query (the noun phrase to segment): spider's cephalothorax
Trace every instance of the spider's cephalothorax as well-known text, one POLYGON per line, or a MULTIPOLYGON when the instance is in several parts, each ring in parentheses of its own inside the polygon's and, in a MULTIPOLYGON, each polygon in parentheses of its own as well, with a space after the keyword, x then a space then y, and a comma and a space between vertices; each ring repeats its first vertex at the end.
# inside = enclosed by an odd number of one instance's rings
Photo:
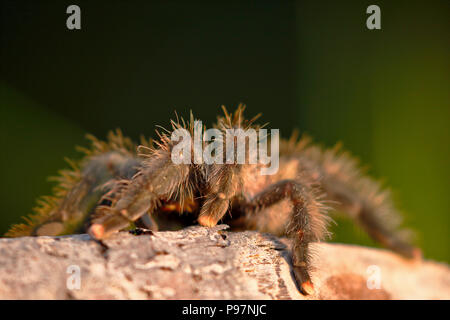
MULTIPOLYGON (((225 218, 233 228, 258 230, 288 236, 292 239, 292 260, 295 277, 303 294, 312 294, 309 243, 319 241, 328 236, 327 225, 330 220, 327 212, 333 209, 346 212, 358 222, 370 236, 385 246, 407 257, 416 257, 420 251, 408 244, 404 237, 405 233, 398 230, 399 215, 393 205, 389 191, 382 189, 379 183, 363 174, 356 160, 338 148, 324 149, 311 143, 308 137, 299 138, 294 133, 289 140, 281 140, 279 148, 279 170, 271 175, 262 175, 260 169, 265 164, 231 163, 174 163, 170 154, 176 145, 171 139, 171 132, 159 133, 159 141, 142 140, 138 147, 119 132, 109 134, 107 143, 91 137, 92 149, 83 151, 87 154, 79 163, 72 163, 73 170, 62 171, 53 197, 43 198, 35 214, 27 218, 27 223, 15 226, 8 232, 7 236, 40 235, 56 235, 87 232, 96 239, 104 239, 113 233, 126 228, 133 222, 151 229, 171 229, 196 222, 209 228, 225 218), (175 213, 185 213, 178 219, 167 219, 175 213)), ((240 106, 231 115, 225 110, 214 127, 222 132, 232 129, 261 129, 253 123, 256 118, 245 120, 243 116, 244 107, 240 106)), ((192 133, 194 129, 194 119, 191 114, 190 122, 172 122, 172 130, 183 128, 192 133)))

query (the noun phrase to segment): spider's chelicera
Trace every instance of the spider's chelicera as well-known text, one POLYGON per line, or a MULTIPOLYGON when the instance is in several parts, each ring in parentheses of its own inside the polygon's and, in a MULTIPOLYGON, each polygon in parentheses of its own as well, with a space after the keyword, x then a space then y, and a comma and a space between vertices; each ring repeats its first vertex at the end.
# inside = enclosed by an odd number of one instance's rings
POLYGON ((299 138, 295 132, 288 140, 278 139, 278 133, 272 131, 270 157, 264 143, 267 132, 254 123, 257 117, 247 121, 243 116, 244 107, 240 105, 234 113, 224 112, 211 131, 206 130, 204 135, 194 130, 203 126, 191 116, 189 121, 172 121, 172 130, 160 133, 157 141, 141 139, 139 147, 119 132, 110 133, 105 143, 91 136, 92 148, 83 150, 86 156, 78 162, 70 162, 72 169, 61 171, 52 197, 44 197, 25 224, 13 226, 7 236, 46 235, 50 236, 87 232, 94 238, 100 240, 128 227, 133 223, 151 230, 180 228, 195 223, 208 227, 214 226, 221 220, 235 230, 248 229, 288 236, 292 241, 292 257, 293 271, 301 293, 310 294, 314 291, 311 276, 310 243, 320 241, 327 237, 330 214, 335 211, 347 213, 375 240, 403 256, 411 258, 420 256, 420 250, 410 245, 403 230, 399 229, 400 215, 393 203, 390 192, 362 171, 354 158, 337 147, 328 149, 312 144, 308 137, 299 138), (256 137, 260 138, 256 148, 256 137))

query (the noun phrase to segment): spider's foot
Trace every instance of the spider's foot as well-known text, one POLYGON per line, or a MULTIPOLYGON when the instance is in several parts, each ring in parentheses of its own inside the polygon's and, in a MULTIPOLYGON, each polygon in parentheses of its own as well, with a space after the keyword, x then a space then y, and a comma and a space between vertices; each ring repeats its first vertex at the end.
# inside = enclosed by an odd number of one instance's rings
POLYGON ((211 227, 213 227, 217 225, 217 221, 212 217, 208 215, 200 215, 198 219, 198 223, 202 226, 211 227))
POLYGON ((412 256, 413 260, 417 261, 421 261, 423 258, 423 254, 421 249, 419 248, 414 248, 413 251, 412 256))
POLYGON ((415 247, 405 243, 399 242, 392 246, 391 249, 396 252, 402 256, 415 262, 420 261, 424 258, 423 257, 421 249, 417 247, 415 247))
POLYGON ((315 290, 308 273, 305 267, 294 266, 293 269, 294 269, 294 273, 295 279, 297 283, 301 293, 304 295, 310 295, 314 294, 315 290))
POLYGON ((137 236, 144 235, 152 235, 154 234, 152 230, 147 229, 137 227, 139 228, 132 229, 134 230, 129 230, 129 233, 137 236))
POLYGON ((88 234, 95 239, 97 239, 98 240, 103 238, 105 231, 103 225, 95 223, 91 225, 88 231, 88 234))
POLYGON ((405 257, 412 263, 421 263, 423 260, 423 254, 421 249, 414 247, 413 247, 408 255, 402 255, 405 257))
POLYGON ((307 281, 301 284, 301 290, 302 294, 307 295, 311 295, 315 293, 314 287, 311 281, 307 281))

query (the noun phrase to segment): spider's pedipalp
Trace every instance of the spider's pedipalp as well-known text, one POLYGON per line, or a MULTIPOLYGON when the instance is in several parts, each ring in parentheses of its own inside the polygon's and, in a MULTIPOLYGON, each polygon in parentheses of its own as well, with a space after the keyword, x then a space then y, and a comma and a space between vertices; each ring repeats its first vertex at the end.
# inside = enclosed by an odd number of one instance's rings
POLYGON ((205 199, 199 215, 198 221, 200 225, 212 227, 216 225, 218 221, 223 218, 230 206, 231 201, 236 195, 239 190, 240 180, 239 170, 240 172, 240 166, 236 165, 229 165, 226 164, 222 165, 214 165, 210 166, 206 176, 207 184, 205 192, 205 199))

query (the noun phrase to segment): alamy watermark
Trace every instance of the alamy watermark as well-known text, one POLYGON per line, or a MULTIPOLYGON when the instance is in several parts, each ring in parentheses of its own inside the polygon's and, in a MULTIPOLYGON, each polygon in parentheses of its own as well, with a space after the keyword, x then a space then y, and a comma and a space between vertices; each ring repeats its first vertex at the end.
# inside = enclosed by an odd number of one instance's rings
POLYGON ((171 157, 173 163, 178 164, 220 164, 262 164, 260 171, 261 175, 271 175, 277 173, 279 166, 279 129, 270 129, 270 154, 268 151, 268 130, 266 129, 239 129, 226 129, 225 133, 221 130, 213 128, 203 131, 202 121, 194 121, 193 138, 189 131, 183 128, 176 129, 172 132, 171 139, 175 145, 172 150, 171 157))
POLYGON ((379 266, 375 265, 371 265, 366 269, 366 273, 370 276, 367 279, 366 284, 368 289, 372 290, 377 289, 381 289, 381 269, 379 266))
POLYGON ((377 5, 371 5, 367 7, 366 12, 366 13, 371 15, 366 19, 366 25, 369 30, 380 30, 381 28, 381 10, 379 6, 377 5))
POLYGON ((66 25, 69 30, 80 30, 81 28, 81 10, 79 6, 77 5, 71 5, 67 7, 66 12, 67 14, 71 14, 69 15, 66 21, 66 25))
POLYGON ((77 265, 69 265, 66 270, 66 273, 71 275, 67 278, 66 282, 66 286, 68 290, 80 290, 81 286, 81 270, 79 266, 77 265))

